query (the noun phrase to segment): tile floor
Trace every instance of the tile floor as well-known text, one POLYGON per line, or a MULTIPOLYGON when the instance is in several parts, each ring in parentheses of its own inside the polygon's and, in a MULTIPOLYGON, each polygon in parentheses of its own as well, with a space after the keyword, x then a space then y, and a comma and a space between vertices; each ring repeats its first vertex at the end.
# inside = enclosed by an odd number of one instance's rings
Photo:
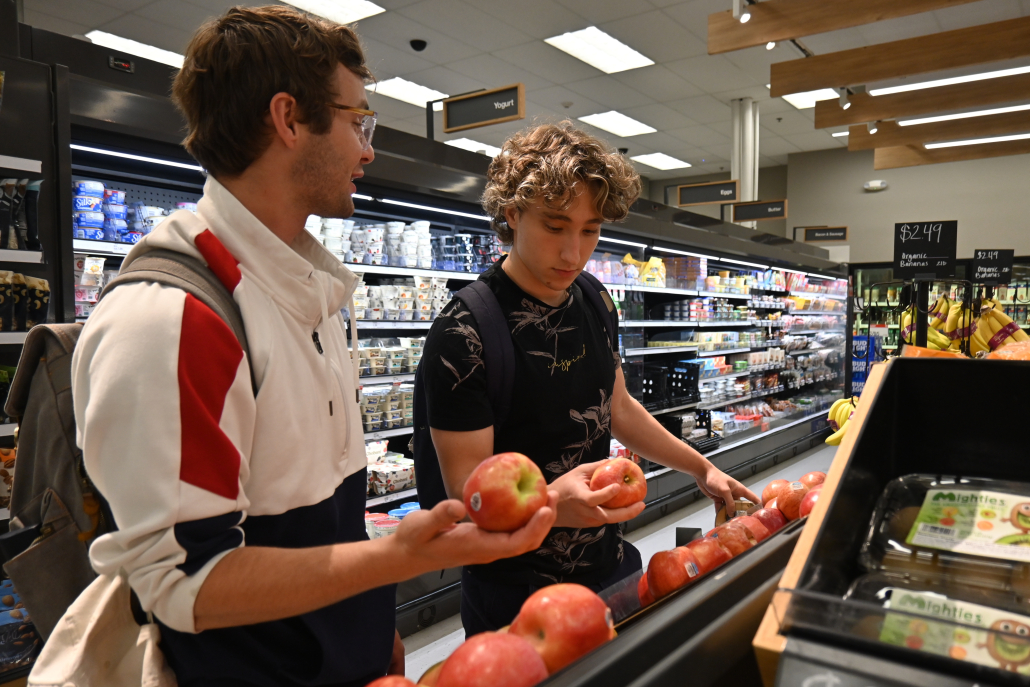
MULTIPOLYGON (((714 526, 714 510, 708 500, 701 500, 631 533, 625 537, 640 550, 644 566, 654 553, 673 548, 675 544, 675 531, 677 527, 695 527, 706 531, 714 526)), ((409 679, 416 680, 430 667, 450 655, 464 640, 464 633, 459 616, 453 616, 405 639, 406 661, 406 673, 409 679)), ((828 471, 836 451, 836 447, 822 446, 801 454, 770 469, 743 481, 751 490, 759 494, 768 483, 775 479, 795 479, 811 471, 828 471)))

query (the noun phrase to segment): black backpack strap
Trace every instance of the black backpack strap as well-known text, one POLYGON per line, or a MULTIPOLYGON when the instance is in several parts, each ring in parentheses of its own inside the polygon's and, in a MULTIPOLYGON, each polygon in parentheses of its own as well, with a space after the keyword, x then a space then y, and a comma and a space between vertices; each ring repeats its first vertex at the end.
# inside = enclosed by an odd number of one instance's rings
MULTIPOLYGON (((250 366, 250 351, 241 312, 232 295, 205 264, 196 258, 177 251, 162 249, 157 249, 146 253, 132 262, 104 287, 100 295, 100 299, 120 285, 142 282, 152 282, 180 289, 192 295, 206 305, 230 327, 248 358, 248 366, 250 366)), ((251 367, 252 385, 256 394, 257 388, 251 367)))
POLYGON ((495 295, 484 281, 476 281, 461 289, 455 294, 469 309, 475 320, 483 351, 483 359, 488 387, 488 392, 494 416, 494 425, 497 429, 504 424, 508 416, 514 387, 515 369, 515 355, 513 341, 502 309, 495 295))
POLYGON ((584 271, 577 276, 575 282, 580 288, 588 302, 592 305, 604 327, 611 348, 614 353, 619 354, 618 333, 619 322, 617 308, 603 284, 588 272, 584 271))

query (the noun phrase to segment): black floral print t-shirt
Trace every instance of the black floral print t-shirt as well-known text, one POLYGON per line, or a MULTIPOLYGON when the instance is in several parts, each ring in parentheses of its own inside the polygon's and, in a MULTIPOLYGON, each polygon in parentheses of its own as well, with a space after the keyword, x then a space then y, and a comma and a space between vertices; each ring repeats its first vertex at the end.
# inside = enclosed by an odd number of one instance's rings
MULTIPOLYGON (((574 283, 565 302, 555 308, 527 294, 514 283, 497 262, 480 277, 495 294, 507 320, 514 346, 516 365, 512 402, 505 424, 495 429, 494 452, 520 452, 535 461, 549 483, 578 465, 607 458, 611 435, 611 407, 617 361, 597 312, 574 283)), ((495 424, 489 398, 482 346, 475 321, 465 305, 454 298, 434 323, 426 341, 423 359, 429 422, 432 428, 451 431, 475 431, 495 424)), ((593 528, 553 528, 539 550, 470 569, 475 576, 488 581, 539 586, 560 582, 597 583, 613 573, 623 558, 622 538, 617 524, 593 528)))

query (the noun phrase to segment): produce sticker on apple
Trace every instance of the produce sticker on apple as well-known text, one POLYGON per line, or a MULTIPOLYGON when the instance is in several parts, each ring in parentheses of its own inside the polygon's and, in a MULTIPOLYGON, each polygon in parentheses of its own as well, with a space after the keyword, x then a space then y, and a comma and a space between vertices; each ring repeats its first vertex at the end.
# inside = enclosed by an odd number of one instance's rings
POLYGON ((906 540, 908 544, 965 554, 1024 562, 1030 562, 1030 496, 1002 492, 952 489, 929 489, 906 540))

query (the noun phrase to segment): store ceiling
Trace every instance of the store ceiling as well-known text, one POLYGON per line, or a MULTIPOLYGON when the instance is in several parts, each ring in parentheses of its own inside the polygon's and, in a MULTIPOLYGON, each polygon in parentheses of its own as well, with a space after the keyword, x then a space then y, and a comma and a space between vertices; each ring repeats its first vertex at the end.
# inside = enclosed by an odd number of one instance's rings
MULTIPOLYGON (((379 81, 396 75, 450 95, 520 82, 526 85, 527 119, 444 136, 437 114, 437 139, 466 137, 498 147, 509 133, 533 122, 574 118, 615 109, 659 130, 655 133, 623 138, 580 124, 632 155, 661 152, 691 163, 690 169, 661 172, 640 164, 638 170, 652 180, 729 171, 731 99, 749 96, 761 102, 760 166, 786 165, 788 153, 843 147, 848 140, 814 128, 812 109, 798 110, 781 99, 768 98, 769 64, 801 57, 799 50, 783 42, 771 50, 759 47, 713 56, 706 54, 707 15, 730 8, 732 0, 373 0, 388 11, 358 22, 371 65, 379 81), (608 75, 544 43, 542 39, 594 25, 652 59, 655 65, 608 75), (408 42, 419 37, 429 43, 424 52, 413 51, 408 42)), ((32 26, 74 36, 97 29, 181 53, 197 25, 232 6, 270 4, 235 0, 24 0, 25 21, 32 26)), ((801 42, 816 55, 1029 15, 1030 0, 982 0, 956 7, 804 38, 801 42)), ((425 109, 373 93, 369 98, 384 125, 425 136, 425 109)))

